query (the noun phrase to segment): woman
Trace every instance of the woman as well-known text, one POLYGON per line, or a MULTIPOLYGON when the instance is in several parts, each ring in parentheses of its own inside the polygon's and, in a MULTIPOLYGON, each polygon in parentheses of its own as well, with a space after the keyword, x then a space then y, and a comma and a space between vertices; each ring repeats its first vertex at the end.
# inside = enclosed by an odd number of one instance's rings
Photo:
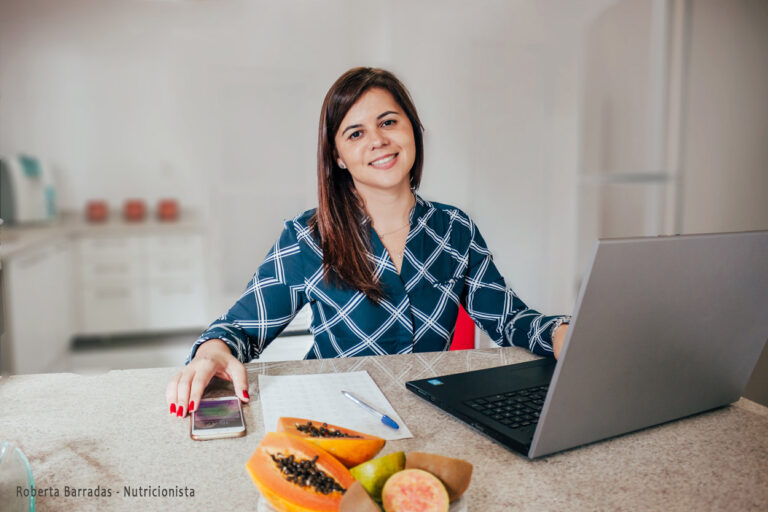
POLYGON ((546 316, 527 307, 505 284, 481 235, 469 216, 455 207, 426 201, 415 194, 421 179, 423 160, 422 126, 408 92, 394 75, 381 69, 354 68, 342 75, 327 93, 321 111, 318 142, 318 207, 287 221, 283 232, 237 303, 195 342, 184 370, 169 383, 166 394, 171 413, 182 417, 197 404, 213 375, 232 381, 237 396, 248 402, 246 363, 257 356, 282 330, 305 303, 312 305, 314 344, 306 358, 341 357, 448 350, 460 303, 475 321, 500 346, 521 345, 540 355, 558 355, 566 332, 568 317, 546 316))

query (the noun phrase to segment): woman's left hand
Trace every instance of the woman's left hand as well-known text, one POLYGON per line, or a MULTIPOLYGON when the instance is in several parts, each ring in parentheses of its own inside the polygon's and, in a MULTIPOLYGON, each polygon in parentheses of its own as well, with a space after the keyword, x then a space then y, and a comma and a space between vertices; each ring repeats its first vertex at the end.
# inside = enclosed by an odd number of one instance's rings
POLYGON ((565 339, 568 327, 568 324, 561 324, 555 331, 553 335, 553 343, 552 341, 554 357, 557 359, 559 359, 560 352, 562 348, 563 343, 565 339))

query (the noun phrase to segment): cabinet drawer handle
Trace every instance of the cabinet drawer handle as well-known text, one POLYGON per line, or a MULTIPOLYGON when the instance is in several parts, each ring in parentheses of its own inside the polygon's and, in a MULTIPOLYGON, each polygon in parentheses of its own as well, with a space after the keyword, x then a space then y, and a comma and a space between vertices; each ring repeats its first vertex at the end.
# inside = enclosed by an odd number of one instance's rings
POLYGON ((96 249, 113 249, 111 248, 123 249, 127 247, 127 240, 120 238, 113 239, 109 238, 104 238, 102 239, 91 239, 89 245, 96 249))
POLYGON ((130 296, 130 291, 126 288, 102 288, 97 290, 95 294, 97 298, 102 299, 107 299, 124 298, 130 296))
POLYGON ((157 262, 157 268, 162 272, 175 272, 184 271, 188 270, 192 268, 192 262, 187 259, 185 260, 169 260, 161 261, 157 262))
POLYGON ((102 263, 98 264, 94 264, 94 271, 97 273, 128 273, 129 269, 129 265, 124 263, 102 263))
POLYGON ((170 295, 187 294, 191 293, 192 289, 189 285, 178 285, 176 286, 162 286, 157 290, 163 295, 170 295))

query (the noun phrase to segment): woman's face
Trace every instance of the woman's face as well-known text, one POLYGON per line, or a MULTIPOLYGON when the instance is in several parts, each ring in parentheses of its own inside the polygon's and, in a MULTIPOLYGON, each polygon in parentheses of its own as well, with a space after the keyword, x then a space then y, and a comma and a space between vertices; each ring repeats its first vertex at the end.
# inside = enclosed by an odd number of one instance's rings
POLYGON ((409 119, 392 95, 386 89, 372 88, 365 92, 349 110, 343 119, 335 138, 335 144, 337 152, 337 164, 349 170, 358 191, 364 194, 371 189, 398 191, 410 191, 410 171, 416 158, 416 148, 412 125, 409 119))

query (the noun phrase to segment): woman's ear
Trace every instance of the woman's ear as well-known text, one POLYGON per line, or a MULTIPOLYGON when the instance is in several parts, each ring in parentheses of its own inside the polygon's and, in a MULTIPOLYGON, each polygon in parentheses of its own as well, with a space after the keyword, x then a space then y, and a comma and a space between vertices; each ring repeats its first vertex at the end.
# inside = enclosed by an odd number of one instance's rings
POLYGON ((337 165, 342 169, 346 169, 346 167, 344 163, 339 156, 337 151, 335 147, 333 150, 333 156, 336 161, 337 165))

